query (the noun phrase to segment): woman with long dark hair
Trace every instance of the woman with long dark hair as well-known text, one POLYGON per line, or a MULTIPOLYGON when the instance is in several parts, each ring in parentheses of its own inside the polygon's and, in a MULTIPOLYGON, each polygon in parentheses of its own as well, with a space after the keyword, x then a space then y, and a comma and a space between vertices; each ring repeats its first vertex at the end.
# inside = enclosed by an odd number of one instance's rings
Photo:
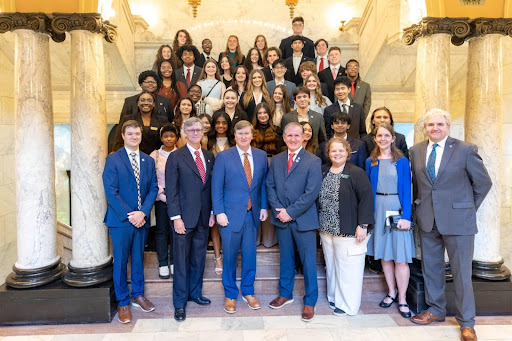
POLYGON ((246 92, 241 96, 239 101, 241 108, 248 114, 250 121, 252 119, 256 105, 262 102, 270 103, 270 96, 267 89, 263 72, 259 68, 251 72, 249 76, 249 80, 246 92))
POLYGON ((284 84, 280 84, 275 87, 272 96, 271 102, 270 102, 274 126, 279 127, 281 126, 281 120, 284 115, 285 114, 292 111, 292 108, 290 99, 290 95, 287 88, 284 84))
POLYGON ((173 67, 171 61, 167 60, 163 60, 158 67, 158 75, 162 81, 162 85, 156 94, 168 98, 171 102, 173 110, 174 109, 179 99, 187 94, 187 90, 185 84, 177 80, 173 71, 173 67))
POLYGON ((258 49, 256 48, 251 48, 248 52, 245 60, 244 65, 248 69, 249 73, 253 70, 257 69, 261 69, 264 67, 262 57, 258 49))
POLYGON ((241 95, 246 91, 249 77, 249 73, 246 67, 242 65, 240 65, 235 68, 234 72, 234 76, 231 82, 231 84, 230 88, 236 91, 238 95, 237 97, 240 98, 241 95))
POLYGON ((180 99, 177 104, 175 109, 174 124, 180 129, 181 133, 181 137, 177 143, 177 147, 179 148, 185 145, 187 141, 185 135, 183 131, 183 125, 186 120, 191 117, 196 117, 197 115, 196 108, 193 101, 191 97, 185 96, 180 99))

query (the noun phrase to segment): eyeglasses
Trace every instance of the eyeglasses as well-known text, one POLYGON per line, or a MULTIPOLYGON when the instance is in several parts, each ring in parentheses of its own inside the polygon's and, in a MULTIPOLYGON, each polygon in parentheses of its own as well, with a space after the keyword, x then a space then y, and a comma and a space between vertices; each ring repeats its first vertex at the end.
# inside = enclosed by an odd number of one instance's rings
POLYGON ((304 24, 300 22, 295 22, 297 23, 293 23, 292 26, 296 27, 300 26, 304 26, 304 24))
POLYGON ((280 70, 285 69, 287 68, 284 66, 277 66, 272 69, 276 70, 280 70))
POLYGON ((144 82, 143 80, 143 83, 148 84, 157 84, 157 82, 155 81, 149 81, 145 80, 144 82))
POLYGON ((139 98, 139 101, 143 103, 145 102, 152 103, 155 101, 151 98, 145 99, 147 98, 139 98))
POLYGON ((350 70, 358 70, 359 68, 359 66, 348 66, 347 69, 350 70))
POLYGON ((197 134, 202 133, 205 131, 202 129, 189 129, 185 130, 185 131, 192 134, 197 134))

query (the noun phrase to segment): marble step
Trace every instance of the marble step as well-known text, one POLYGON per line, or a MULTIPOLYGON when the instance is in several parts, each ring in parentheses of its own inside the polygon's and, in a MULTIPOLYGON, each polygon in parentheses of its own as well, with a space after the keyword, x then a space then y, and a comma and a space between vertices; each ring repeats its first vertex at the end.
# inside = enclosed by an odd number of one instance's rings
MULTIPOLYGON (((279 253, 267 251, 258 252, 258 256, 269 257, 270 264, 258 263, 257 266, 255 286, 255 294, 260 295, 277 295, 279 292, 278 286, 279 278, 279 264, 274 264, 276 255, 278 260, 279 253)), ((145 256, 145 287, 146 295, 153 297, 172 296, 172 278, 168 279, 160 279, 158 276, 158 264, 156 260, 156 254, 152 252, 147 252, 145 256)), ((215 274, 214 267, 215 262, 212 253, 208 253, 207 255, 203 286, 203 293, 206 295, 223 295, 222 276, 215 274)), ((363 284, 363 293, 385 293, 387 289, 383 275, 374 274, 365 269, 363 284)), ((326 293, 326 276, 324 265, 320 262, 317 266, 317 275, 318 279, 319 293, 326 293)), ((302 275, 296 275, 295 279, 294 294, 301 295, 304 293, 304 279, 302 275)), ((241 270, 240 265, 237 268, 237 283, 240 284, 241 270)))

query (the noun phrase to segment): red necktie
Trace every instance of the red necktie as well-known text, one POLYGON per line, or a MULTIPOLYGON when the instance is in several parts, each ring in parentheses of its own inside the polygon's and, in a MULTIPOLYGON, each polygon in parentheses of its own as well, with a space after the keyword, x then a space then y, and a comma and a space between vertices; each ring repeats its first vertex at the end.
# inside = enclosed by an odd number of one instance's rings
POLYGON ((187 88, 190 87, 191 78, 190 69, 189 67, 187 70, 186 80, 187 86, 187 88))
POLYGON ((322 56, 320 61, 319 68, 319 72, 323 70, 324 68, 324 59, 322 56))
POLYGON ((355 95, 355 82, 351 82, 351 89, 352 97, 356 96, 355 95))
POLYGON ((195 157, 196 155, 195 162, 197 167, 201 178, 204 185, 205 182, 206 174, 206 173, 204 165, 199 153, 199 151, 195 151, 195 157))
POLYGON ((334 67, 332 70, 333 79, 335 80, 337 77, 337 69, 334 67))
POLYGON ((287 165, 287 169, 288 173, 289 173, 292 167, 293 163, 293 158, 295 155, 295 153, 290 153, 289 158, 287 165))

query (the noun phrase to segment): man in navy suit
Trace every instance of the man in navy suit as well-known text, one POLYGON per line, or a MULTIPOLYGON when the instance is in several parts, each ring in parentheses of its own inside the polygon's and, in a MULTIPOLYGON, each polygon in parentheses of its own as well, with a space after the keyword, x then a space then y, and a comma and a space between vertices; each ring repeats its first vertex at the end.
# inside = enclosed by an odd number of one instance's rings
POLYGON ((212 194, 213 210, 220 228, 224 260, 223 267, 223 282, 225 294, 224 310, 231 314, 236 312, 236 301, 239 291, 236 285, 236 270, 238 251, 241 250, 242 262, 242 271, 241 288, 243 300, 248 303, 249 308, 256 310, 261 308, 260 302, 254 295, 254 284, 256 272, 256 242, 258 230, 261 221, 266 221, 268 205, 265 185, 268 165, 267 152, 251 147, 251 143, 253 135, 253 127, 250 122, 243 120, 235 124, 234 131, 236 146, 222 152, 217 155, 212 178, 212 194))
POLYGON ((338 77, 334 82, 334 90, 337 100, 331 105, 324 110, 324 116, 325 128, 328 138, 333 137, 333 131, 330 125, 330 117, 336 113, 341 112, 347 113, 351 119, 351 124, 347 132, 352 138, 360 139, 367 134, 366 129, 366 115, 362 106, 356 103, 354 103, 349 99, 349 95, 351 84, 349 77, 338 77))
POLYGON ((328 93, 326 96, 333 102, 335 101, 334 88, 334 80, 339 77, 346 76, 345 68, 341 64, 341 60, 342 56, 340 47, 334 46, 329 49, 328 57, 329 61, 329 66, 323 70, 318 72, 318 76, 321 82, 326 84, 328 89, 328 93))
POLYGON ((144 275, 143 262, 145 241, 149 224, 149 216, 158 192, 158 187, 154 160, 146 154, 138 150, 142 137, 142 127, 136 120, 129 120, 121 127, 124 147, 108 156, 103 174, 103 183, 108 205, 104 221, 109 229, 112 241, 114 258, 113 277, 115 293, 118 304, 118 320, 122 323, 131 323, 130 300, 132 305, 139 308, 145 312, 150 312, 155 309, 154 305, 144 297, 144 275), (131 260, 131 285, 132 289, 131 300, 127 282, 127 265, 129 256, 131 260))
MULTIPOLYGON (((351 152, 349 162, 363 169, 365 168, 365 163, 367 156, 366 146, 365 143, 348 135, 347 131, 350 127, 351 120, 349 115, 345 113, 336 113, 330 118, 331 124, 331 128, 334 132, 334 137, 346 139, 350 146, 351 152)), ((325 152, 325 148, 327 141, 323 141, 319 146, 320 152, 320 156, 324 164, 329 162, 329 159, 325 152)))
POLYGON ((169 155, 166 165, 165 177, 168 213, 174 228, 173 235, 174 268, 173 285, 173 303, 175 310, 174 318, 179 322, 183 321, 187 318, 185 308, 188 301, 192 301, 200 305, 208 305, 212 302, 202 295, 202 288, 209 229, 215 222, 211 207, 211 174, 214 162, 214 155, 210 152, 201 148, 204 124, 198 117, 191 117, 184 123, 184 132, 187 139, 187 144, 169 155))
POLYGON ((290 122, 284 129, 283 137, 288 149, 274 157, 271 163, 267 177, 267 195, 272 211, 271 222, 275 225, 280 249, 280 278, 279 283, 280 295, 269 304, 269 308, 278 309, 293 302, 293 291, 295 275, 294 267, 295 263, 294 249, 296 244, 303 265, 305 290, 302 320, 306 322, 311 321, 314 316, 314 307, 317 301, 318 293, 316 266, 316 256, 317 252, 315 231, 318 227, 318 215, 315 202, 320 191, 322 182, 321 161, 318 157, 304 150, 302 146, 304 139, 303 127, 297 122, 290 122))
POLYGON ((315 58, 315 53, 314 44, 312 40, 302 35, 304 27, 304 19, 301 17, 295 17, 292 21, 292 27, 293 35, 284 39, 282 39, 279 47, 282 52, 282 58, 285 59, 291 57, 293 53, 291 45, 292 44, 292 40, 294 36, 301 36, 304 46, 304 55, 310 58, 315 58))

